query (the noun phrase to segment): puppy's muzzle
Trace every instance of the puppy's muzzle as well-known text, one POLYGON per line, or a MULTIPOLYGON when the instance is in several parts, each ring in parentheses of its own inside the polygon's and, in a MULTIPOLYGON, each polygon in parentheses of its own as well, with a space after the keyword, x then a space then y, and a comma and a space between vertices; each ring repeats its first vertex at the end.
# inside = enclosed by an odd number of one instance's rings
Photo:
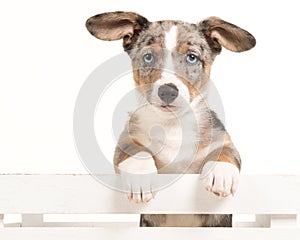
POLYGON ((158 95, 159 97, 167 106, 175 100, 178 96, 178 88, 172 83, 168 83, 163 85, 158 88, 158 95))

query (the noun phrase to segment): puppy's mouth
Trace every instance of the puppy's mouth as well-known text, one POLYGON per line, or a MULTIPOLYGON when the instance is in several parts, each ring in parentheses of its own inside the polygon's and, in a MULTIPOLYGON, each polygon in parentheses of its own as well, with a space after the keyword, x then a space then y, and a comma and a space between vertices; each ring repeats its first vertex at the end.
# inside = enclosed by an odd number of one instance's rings
POLYGON ((159 107, 164 108, 176 108, 176 106, 168 104, 166 105, 163 104, 159 107))
POLYGON ((163 111, 166 112, 171 112, 176 110, 178 108, 174 105, 170 104, 162 104, 160 105, 157 106, 163 111))
POLYGON ((181 108, 180 106, 170 103, 169 104, 160 102, 161 103, 157 102, 156 103, 152 102, 152 103, 150 102, 151 105, 163 112, 176 112, 180 110, 181 108))

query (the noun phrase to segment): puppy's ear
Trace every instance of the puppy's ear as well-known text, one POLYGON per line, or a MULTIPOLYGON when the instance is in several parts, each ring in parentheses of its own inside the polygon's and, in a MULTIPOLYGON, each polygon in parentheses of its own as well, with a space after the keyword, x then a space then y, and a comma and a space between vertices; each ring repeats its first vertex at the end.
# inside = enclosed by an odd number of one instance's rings
POLYGON ((255 39, 250 33, 243 29, 237 26, 227 22, 219 18, 215 17, 210 17, 205 19, 199 23, 200 30, 203 32, 207 40, 213 51, 217 53, 221 51, 222 46, 231 51, 237 52, 241 52, 246 51, 254 47, 256 43, 255 39))
POLYGON ((147 28, 150 22, 145 18, 137 13, 131 12, 110 12, 108 13, 104 13, 96 15, 90 18, 86 22, 86 26, 89 32, 98 39, 110 41, 113 40, 118 40, 123 38, 123 46, 126 51, 136 39, 139 33, 142 29, 147 28))

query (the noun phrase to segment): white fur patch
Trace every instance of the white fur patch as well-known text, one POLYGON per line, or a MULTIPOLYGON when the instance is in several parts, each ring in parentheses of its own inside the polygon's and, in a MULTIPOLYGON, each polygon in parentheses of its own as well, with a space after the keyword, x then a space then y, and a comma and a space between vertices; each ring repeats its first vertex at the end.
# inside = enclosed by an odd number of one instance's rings
POLYGON ((150 154, 146 152, 140 152, 125 160, 119 164, 119 168, 121 171, 133 174, 147 174, 156 172, 157 170, 154 163, 154 160, 150 154))
POLYGON ((172 26, 170 30, 167 33, 166 31, 165 38, 165 45, 166 49, 170 51, 171 52, 173 50, 177 43, 177 26, 172 26))
POLYGON ((175 69, 174 68, 172 56, 172 52, 176 46, 177 44, 177 26, 172 26, 170 30, 169 31, 165 33, 165 45, 167 57, 166 56, 166 61, 164 67, 167 71, 174 72, 175 69))

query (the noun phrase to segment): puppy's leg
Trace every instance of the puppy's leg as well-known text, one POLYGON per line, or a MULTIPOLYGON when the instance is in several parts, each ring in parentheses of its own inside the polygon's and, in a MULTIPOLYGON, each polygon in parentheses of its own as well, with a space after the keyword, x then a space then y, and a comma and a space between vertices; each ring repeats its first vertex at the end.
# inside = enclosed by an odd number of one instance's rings
POLYGON ((235 148, 228 134, 226 132, 224 138, 224 145, 214 150, 206 157, 204 166, 201 173, 203 178, 203 182, 206 189, 214 193, 220 197, 225 197, 236 192, 238 183, 240 167, 241 167, 241 162, 239 154, 235 148))
POLYGON ((137 203, 144 203, 149 201, 155 197, 155 193, 152 191, 153 187, 151 184, 153 183, 153 179, 157 173, 157 169, 152 155, 148 149, 142 146, 135 141, 133 141, 130 137, 123 134, 120 139, 117 147, 115 153, 114 161, 115 167, 116 172, 120 173, 129 200, 132 200, 137 203))

